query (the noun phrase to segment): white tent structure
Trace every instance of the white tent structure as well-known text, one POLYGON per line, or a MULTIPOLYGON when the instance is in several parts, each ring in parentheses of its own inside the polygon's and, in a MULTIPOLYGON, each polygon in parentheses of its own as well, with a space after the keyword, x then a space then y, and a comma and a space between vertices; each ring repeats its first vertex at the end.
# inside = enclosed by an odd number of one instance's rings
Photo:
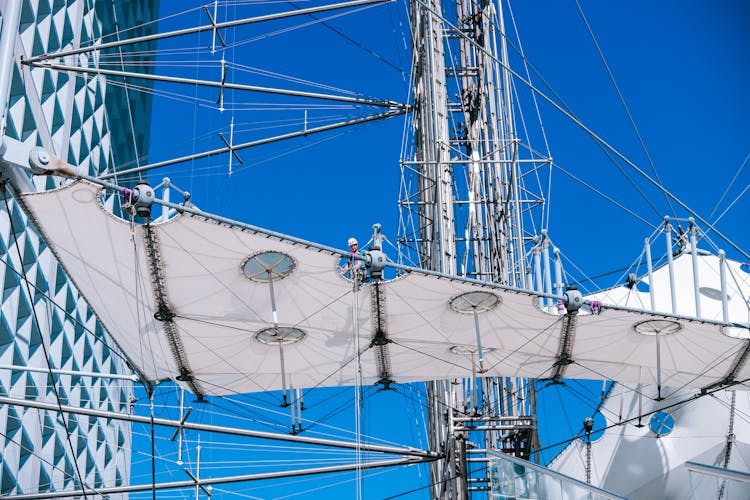
MULTIPOLYGON (((189 212, 161 224, 141 225, 118 219, 102 208, 97 185, 80 181, 54 191, 23 195, 24 203, 66 269, 118 344, 147 381, 176 379, 198 395, 254 392, 283 389, 288 383, 300 388, 351 384, 355 382, 357 351, 361 353, 362 382, 388 384, 471 376, 475 372, 501 376, 600 379, 678 387, 708 387, 750 378, 750 368, 745 362, 749 343, 741 325, 718 321, 716 313, 702 321, 674 314, 654 314, 612 306, 597 314, 576 314, 576 308, 540 307, 542 299, 528 292, 411 269, 396 279, 355 286, 340 275, 336 251, 240 224, 217 222, 189 212)), ((730 304, 741 302, 734 283, 729 283, 730 304)))
MULTIPOLYGON (((669 499, 702 498, 750 498, 750 485, 692 474, 692 482, 686 463, 691 462, 742 471, 750 471, 750 395, 744 386, 735 386, 736 391, 718 391, 706 397, 696 398, 695 387, 673 386, 667 383, 662 387, 626 383, 616 385, 598 412, 606 419, 607 428, 602 436, 592 439, 589 458, 585 437, 570 444, 550 465, 554 470, 581 479, 586 477, 588 467, 592 483, 600 487, 634 499, 660 498, 669 499)), ((672 289, 677 312, 694 316, 698 307, 703 318, 722 319, 725 310, 722 306, 722 258, 702 251, 691 252, 686 250, 673 260, 671 281, 669 264, 653 271, 651 278, 642 276, 642 285, 617 287, 588 297, 606 303, 651 309, 652 299, 656 310, 669 311, 673 308, 672 289)), ((726 286, 726 310, 729 320, 747 321, 750 292, 750 268, 738 262, 726 261, 724 271, 726 286)), ((699 348, 694 355, 709 358, 709 354, 699 348)))

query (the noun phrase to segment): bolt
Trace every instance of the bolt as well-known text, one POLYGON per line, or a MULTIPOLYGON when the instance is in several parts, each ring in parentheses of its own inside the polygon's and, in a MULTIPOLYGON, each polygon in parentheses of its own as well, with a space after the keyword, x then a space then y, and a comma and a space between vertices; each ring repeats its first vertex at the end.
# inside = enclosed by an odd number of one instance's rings
POLYGON ((48 165, 50 161, 50 158, 48 153, 44 150, 38 150, 37 154, 37 158, 40 164, 43 165, 48 165))

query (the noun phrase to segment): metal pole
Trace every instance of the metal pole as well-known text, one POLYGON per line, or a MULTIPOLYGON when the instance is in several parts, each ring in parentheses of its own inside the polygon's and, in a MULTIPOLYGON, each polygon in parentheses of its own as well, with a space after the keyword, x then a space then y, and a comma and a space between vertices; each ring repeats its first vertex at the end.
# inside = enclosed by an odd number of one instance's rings
POLYGON ((437 16, 450 28, 480 51, 492 58, 518 80, 560 112, 588 134, 593 140, 611 152, 664 194, 694 217, 746 258, 750 259, 750 254, 717 229, 707 220, 701 216, 664 187, 661 183, 651 177, 643 170, 585 125, 574 115, 568 111, 552 97, 547 96, 521 75, 510 68, 507 64, 488 52, 486 48, 480 45, 467 34, 462 32, 457 26, 444 18, 441 14, 436 12, 422 0, 414 0, 433 14, 437 16))
POLYGON ((199 443, 196 447, 196 464, 195 487, 195 500, 199 500, 199 494, 201 485, 200 484, 200 466, 201 450, 201 446, 199 443))
POLYGON ((660 345, 659 334, 661 332, 657 329, 655 334, 656 340, 656 345, 657 379, 657 396, 656 400, 659 401, 663 399, 661 396, 661 366, 660 345))
MULTIPOLYGON (((349 257, 352 253, 332 247, 257 226, 252 225, 200 210, 196 207, 172 203, 166 203, 158 199, 154 199, 154 204, 165 204, 179 213, 186 213, 206 218, 219 223, 251 232, 265 235, 308 248, 312 248, 338 256, 349 257)), ((479 285, 489 288, 534 296, 540 301, 545 298, 556 300, 565 300, 564 296, 557 295, 541 292, 531 292, 525 289, 496 283, 461 277, 451 274, 400 264, 396 262, 388 261, 384 265, 394 269, 458 281, 465 283, 479 285)), ((126 191, 126 189, 108 181, 82 174, 72 177, 63 175, 63 177, 85 180, 97 185, 120 192, 126 191)), ((729 321, 725 323, 720 321, 702 318, 703 323, 744 328, 748 328, 749 324, 729 321)), ((641 313, 643 309, 624 306, 607 305, 605 309, 641 313)), ((696 320, 691 316, 674 313, 668 316, 675 319, 696 320)), ((584 300, 584 304, 589 302, 584 300)))
POLYGON ((408 105, 395 102, 319 93, 258 86, 217 81, 195 79, 116 70, 112 70, 97 68, 89 68, 59 64, 49 62, 31 63, 27 61, 25 64, 35 67, 59 71, 67 71, 95 75, 100 75, 184 84, 195 86, 196 85, 225 89, 257 92, 300 97, 383 107, 390 108, 407 109, 408 105))
POLYGON ((648 274, 649 286, 649 292, 651 308, 652 312, 656 310, 655 301, 654 283, 653 276, 653 266, 649 240, 647 237, 644 242, 648 274))
POLYGON ((689 220, 690 224, 690 237, 691 255, 693 278, 695 309, 695 313, 696 317, 701 318, 700 286, 698 262, 697 247, 697 238, 696 234, 697 228, 694 219, 690 218, 689 220))
POLYGON ((291 386, 289 389, 289 397, 291 401, 290 403, 286 403, 287 400, 286 389, 284 389, 284 402, 288 405, 290 409, 291 431, 293 433, 295 432, 296 412, 296 403, 293 396, 293 389, 291 386))
MULTIPOLYGON (((539 294, 543 293, 542 277, 540 257, 540 246, 538 242, 533 248, 533 260, 535 279, 536 284, 535 288, 536 293, 539 294)), ((537 304, 541 307, 543 306, 544 302, 542 298, 537 299, 537 304)))
MULTIPOLYGON (((29 58, 27 62, 35 62, 95 51, 100 51, 112 48, 128 45, 207 31, 228 28, 266 21, 311 14, 321 12, 380 3, 387 3, 391 0, 356 0, 341 3, 308 8, 260 16, 194 27, 162 33, 157 33, 149 35, 99 44, 80 48, 60 51, 50 54, 45 54, 29 58)), ((15 3, 21 3, 17 0, 11 0, 15 3)))
POLYGON ((297 405, 297 430, 302 432, 302 411, 303 407, 302 390, 301 388, 295 388, 295 401, 297 405))
POLYGON ((80 371, 61 369, 54 369, 49 370, 45 368, 15 365, 4 365, 0 365, 0 370, 8 370, 23 371, 37 373, 49 373, 50 371, 55 374, 62 375, 67 375, 89 377, 96 377, 112 379, 129 380, 135 382, 141 380, 135 375, 129 375, 115 374, 80 371))
MULTIPOLYGON (((0 119, 0 141, 4 139, 7 121, 10 88, 15 63, 14 58, 16 39, 18 35, 22 5, 22 0, 6 0, 4 6, 2 13, 2 32, 0 36, 0 105, 2 112, 0 119)), ((4 143, 0 147, 0 152, 4 152, 4 143)))
POLYGON ((471 405, 474 410, 478 410, 478 398, 477 383, 476 385, 477 378, 476 363, 472 354, 472 361, 471 365, 472 369, 472 377, 468 381, 471 386, 470 392, 471 396, 471 405))
MULTIPOLYGON (((166 202, 170 202, 170 189, 169 187, 171 182, 169 178, 165 177, 163 181, 162 200, 166 202)), ((160 219, 163 222, 168 220, 169 216, 170 209, 166 206, 162 204, 162 211, 160 219)))
POLYGON ((387 112, 346 121, 322 126, 248 142, 230 147, 225 147, 199 153, 176 158, 134 168, 116 171, 116 173, 102 174, 99 178, 104 180, 119 176, 146 171, 169 166, 176 164, 219 155, 257 146, 278 142, 284 140, 332 130, 364 123, 381 119, 386 119, 406 113, 408 110, 393 110, 387 112))
POLYGON ((553 249, 554 258, 555 280, 555 284, 554 293, 557 295, 563 295, 562 263, 561 260, 560 251, 557 247, 553 249))
MULTIPOLYGON (((189 422, 183 422, 161 418, 153 418, 154 425, 169 427, 180 427, 191 430, 259 438, 347 449, 354 449, 358 446, 365 451, 398 454, 432 459, 439 458, 438 454, 413 448, 403 448, 371 444, 359 444, 343 441, 275 433, 245 429, 189 422)), ((58 406, 57 404, 0 396, 0 404, 6 404, 58 412, 61 408, 64 413, 69 413, 121 420, 150 425, 152 421, 150 417, 137 415, 129 415, 115 412, 64 405, 58 406)))
POLYGON ((216 24, 217 17, 218 13, 218 0, 214 0, 213 12, 213 16, 211 20, 212 24, 212 49, 211 53, 214 54, 216 51, 216 41, 218 30, 216 24))
POLYGON ((481 336, 478 313, 475 306, 473 309, 473 314, 475 327, 475 331, 477 344, 478 353, 479 369, 480 373, 484 373, 485 369, 484 368, 483 349, 481 340, 481 336))
POLYGON ((671 301, 672 313, 676 314, 677 311, 676 294, 674 276, 674 271, 672 249, 672 242, 671 238, 672 228, 669 216, 664 216, 666 248, 667 253, 671 301))
MULTIPOLYGON (((204 486, 290 477, 350 471, 358 467, 362 469, 372 469, 416 464, 435 460, 438 457, 422 458, 405 458, 370 462, 363 464, 349 464, 306 469, 302 469, 213 478, 177 481, 144 485, 135 485, 115 487, 96 488, 96 495, 106 495, 120 493, 130 493, 146 491, 185 488, 197 486, 204 486)), ((55 498, 81 497, 83 492, 79 490, 71 491, 49 492, 4 496, 4 500, 43 500, 55 498)))
MULTIPOLYGON (((549 239, 547 236, 546 230, 542 230, 542 255, 544 270, 544 279, 545 287, 543 292, 552 295, 552 281, 549 250, 549 239)), ((547 299, 546 303, 549 307, 553 304, 551 299, 547 299)))

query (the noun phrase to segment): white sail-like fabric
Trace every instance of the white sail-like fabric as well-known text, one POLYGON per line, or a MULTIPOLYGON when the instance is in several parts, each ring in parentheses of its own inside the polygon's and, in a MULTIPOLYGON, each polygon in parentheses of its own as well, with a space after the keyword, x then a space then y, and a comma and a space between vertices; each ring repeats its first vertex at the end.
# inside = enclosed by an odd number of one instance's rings
MULTIPOLYGON (((258 341, 257 333, 274 326, 273 301, 279 327, 295 327, 305 334, 300 341, 282 345, 285 381, 296 388, 355 384, 356 377, 356 344, 360 345, 363 383, 392 380, 398 383, 470 376, 482 367, 487 375, 547 378, 556 373, 565 317, 540 310, 536 296, 460 279, 449 279, 415 271, 378 285, 366 284, 355 295, 351 282, 338 275, 338 255, 274 235, 186 215, 152 226, 153 252, 148 252, 145 227, 113 217, 101 207, 98 186, 80 181, 57 190, 23 195, 23 202, 68 273, 131 362, 151 381, 190 377, 206 395, 279 390, 283 385, 279 344, 258 341), (270 251, 289 256, 295 265, 289 275, 269 282, 250 280, 242 271, 249 257, 270 251), (477 314, 484 358, 479 361, 474 313, 452 309, 451 300, 467 292, 492 293, 498 300, 497 306, 477 314), (174 317, 168 322, 153 319, 161 299, 174 317), (390 341, 383 346, 370 345, 378 329, 390 341), (177 344, 167 334, 167 322, 176 334, 177 344)), ((723 334, 721 324, 666 318, 677 332, 659 336, 661 355, 657 360, 655 336, 636 332, 635 325, 666 317, 645 313, 605 309, 601 315, 578 315, 570 336, 572 361, 560 372, 566 377, 650 383, 702 387, 722 381, 731 371, 749 341, 723 334)), ((743 365, 735 378, 748 377, 750 369, 743 365)))
MULTIPOLYGON (((730 482, 722 487, 720 481, 689 473, 685 462, 722 466, 739 471, 748 471, 747 457, 750 452, 750 420, 744 417, 750 413, 750 391, 719 390, 697 399, 693 385, 664 381, 661 387, 631 383, 615 385, 597 412, 605 419, 607 428, 603 434, 591 443, 591 483, 631 499, 675 498, 718 498, 720 489, 725 489, 725 497, 750 498, 750 485, 730 482), (667 425, 659 423, 665 411, 670 417, 667 425)), ((719 257, 703 252, 695 252, 697 279, 693 277, 693 255, 688 251, 675 257, 673 264, 675 312, 690 315, 696 314, 696 283, 701 317, 719 320, 723 318, 721 295, 721 265, 719 257)), ((652 291, 655 311, 671 312, 673 306, 668 265, 663 263, 653 271, 652 278, 641 276, 645 286, 619 286, 587 297, 608 304, 650 309, 652 291)), ((728 320, 746 322, 750 292, 750 269, 734 261, 726 260, 725 268, 728 320)), ((576 438, 548 465, 554 470, 581 480, 586 478, 586 440, 576 438)), ((671 355, 685 364, 701 358, 708 366, 721 350, 718 345, 715 350, 694 349, 686 342, 680 345, 684 352, 671 355)), ((742 380, 748 377, 746 369, 735 379, 742 380)), ((734 385, 729 389, 748 389, 742 385, 734 385)), ((730 332, 741 335, 744 330, 738 329, 730 332)))

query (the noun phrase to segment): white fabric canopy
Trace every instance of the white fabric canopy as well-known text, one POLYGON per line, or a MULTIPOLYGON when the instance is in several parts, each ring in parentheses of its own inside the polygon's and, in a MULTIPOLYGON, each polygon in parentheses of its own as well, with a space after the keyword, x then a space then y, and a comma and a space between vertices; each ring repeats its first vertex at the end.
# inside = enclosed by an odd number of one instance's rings
MULTIPOLYGON (((357 315, 352 284, 338 274, 339 256, 289 240, 210 221, 202 217, 183 215, 153 227, 157 255, 148 256, 145 228, 114 217, 101 207, 98 186, 85 182, 77 182, 57 190, 23 195, 23 200, 53 250, 114 339, 137 368, 151 381, 176 378, 186 371, 206 395, 278 390, 283 386, 279 344, 260 342, 255 334, 274 325, 271 289, 267 281, 252 281, 243 272, 243 264, 254 255, 271 251, 290 256, 295 264, 290 274, 272 282, 279 327, 295 327, 305 333, 300 341, 283 345, 286 381, 297 387, 352 385, 355 381, 355 335, 359 335, 364 383, 374 383, 385 377, 400 383, 471 376, 479 367, 474 314, 451 309, 450 300, 466 292, 490 292, 500 300, 496 307, 477 314, 486 375, 550 378, 558 358, 564 316, 540 310, 535 296, 462 280, 442 278, 416 271, 379 285, 380 301, 373 301, 373 284, 364 285, 356 294, 357 315), (154 319, 159 298, 153 281, 158 277, 180 346, 176 349, 168 337, 165 322, 154 319), (369 347, 375 334, 377 319, 389 341, 384 348, 369 347)), ((565 368, 564 377, 655 383, 660 374, 663 385, 703 387, 721 381, 730 371, 748 341, 723 334, 720 324, 672 319, 670 324, 677 332, 659 336, 661 355, 657 361, 655 336, 636 332, 635 326, 643 321, 664 320, 664 316, 607 309, 600 315, 578 315, 573 335, 572 363, 565 368)), ((743 366, 736 378, 749 377, 750 368, 743 366)))

